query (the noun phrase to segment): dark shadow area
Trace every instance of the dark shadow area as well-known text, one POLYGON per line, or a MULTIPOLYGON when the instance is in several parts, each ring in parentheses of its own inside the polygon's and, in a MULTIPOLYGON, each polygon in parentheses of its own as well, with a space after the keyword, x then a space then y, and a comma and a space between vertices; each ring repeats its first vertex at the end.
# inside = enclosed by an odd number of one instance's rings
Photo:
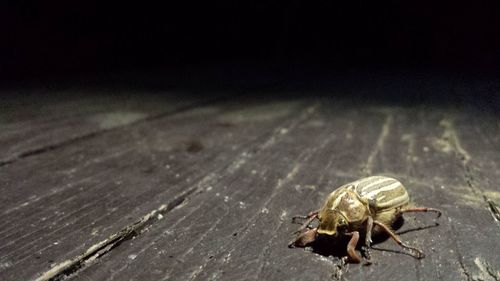
MULTIPOLYGON (((347 245, 350 239, 350 236, 345 236, 333 237, 326 235, 319 235, 315 241, 307 246, 311 247, 313 252, 322 255, 326 257, 332 256, 340 258, 347 256, 347 245)), ((374 234, 372 238, 372 245, 376 245, 381 243, 389 239, 389 236, 374 229, 374 234)), ((404 222, 404 218, 401 216, 399 216, 390 227, 394 230, 398 230, 403 226, 404 222)), ((357 250, 363 251, 362 246, 363 248, 365 237, 365 233, 361 232, 359 241, 357 245, 357 250)), ((398 234, 401 234, 413 231, 420 230, 428 228, 427 226, 423 228, 419 228, 407 230, 403 232, 399 232, 398 234)), ((379 248, 375 247, 373 249, 384 250, 379 248)), ((401 253, 405 253, 402 250, 401 253)))
MULTIPOLYGON (((461 80, 462 75, 493 79, 500 66, 500 2, 491 0, 475 1, 411 1, 407 2, 389 1, 380 2, 360 1, 335 2, 329 1, 278 1, 259 3, 252 1, 219 1, 213 2, 191 1, 162 2, 161 4, 90 1, 62 1, 40 2, 10 1, 1 5, 1 82, 4 87, 28 87, 76 85, 128 89, 184 90, 189 93, 202 91, 206 96, 222 90, 238 94, 255 95, 256 90, 277 91, 315 91, 330 95, 348 96, 352 93, 339 93, 342 88, 354 85, 375 90, 368 94, 374 97, 385 96, 383 86, 377 82, 380 78, 405 83, 405 77, 412 76, 423 82, 437 78, 461 80)), ((432 93, 403 93, 408 96, 430 96, 443 98, 454 93, 442 93, 437 90, 432 93)))
MULTIPOLYGON (((337 239, 333 239, 327 236, 320 236, 311 246, 313 248, 313 252, 324 256, 328 256, 343 257, 347 255, 347 245, 351 237, 340 237, 337 239)), ((374 232, 377 235, 373 235, 372 239, 373 245, 381 243, 389 239, 389 236, 384 233, 374 232)), ((393 224, 391 227, 395 230, 401 228, 404 223, 404 219, 401 215, 393 224)), ((365 233, 360 233, 360 238, 357 247, 360 251, 364 243, 363 242, 365 239, 365 233)))
MULTIPOLYGON (((307 246, 312 248, 312 252, 322 255, 326 257, 333 256, 339 258, 347 256, 347 245, 350 239, 348 236, 331 237, 326 235, 319 235, 315 241, 307 246)), ((385 251, 412 256, 412 254, 402 249, 393 250, 395 249, 382 248, 377 245, 386 241, 391 238, 386 234, 374 229, 374 234, 372 238, 372 249, 374 250, 385 251)), ((397 231, 396 234, 401 235, 415 231, 420 231, 439 226, 436 222, 435 224, 412 228, 401 231, 397 231)), ((391 226, 394 231, 399 230, 404 224, 404 216, 399 216, 391 226)), ((363 242, 365 239, 365 233, 361 232, 359 241, 356 249, 364 255, 363 242)))
POLYGON ((3 3, 0 12, 1 30, 0 61, 0 94, 11 101, 26 95, 43 96, 42 102, 76 97, 113 95, 122 97, 172 95, 181 100, 203 98, 218 99, 238 99, 244 96, 264 100, 271 96, 280 99, 319 97, 330 97, 339 101, 349 101, 350 106, 378 105, 402 107, 425 106, 430 111, 456 104, 466 105, 479 113, 488 112, 496 115, 500 110, 500 17, 500 1, 482 0, 473 2, 465 1, 413 1, 401 3, 396 1, 375 2, 361 1, 339 3, 330 1, 276 1, 268 3, 219 1, 214 2, 188 1, 157 4, 137 3, 133 4, 92 1, 56 1, 35 3, 14 1, 3 3))

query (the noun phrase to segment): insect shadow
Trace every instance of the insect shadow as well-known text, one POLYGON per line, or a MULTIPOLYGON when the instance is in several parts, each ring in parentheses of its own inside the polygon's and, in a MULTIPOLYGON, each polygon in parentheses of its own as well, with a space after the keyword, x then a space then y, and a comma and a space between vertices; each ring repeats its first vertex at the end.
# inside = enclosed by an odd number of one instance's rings
MULTIPOLYGON (((347 245, 351 237, 346 236, 333 239, 331 237, 319 235, 316 240, 309 245, 310 249, 315 253, 327 257, 332 256, 340 258, 347 256, 347 245)), ((378 231, 376 226, 373 231, 372 242, 372 246, 382 243, 390 238, 385 232, 378 231)), ((430 228, 436 227, 440 224, 436 223, 435 224, 407 229, 406 230, 397 232, 398 235, 430 228)), ((404 218, 400 215, 390 227, 394 230, 398 230, 404 225, 404 218)), ((372 247, 373 250, 385 251, 409 255, 411 256, 411 254, 407 252, 385 248, 377 247, 372 247)), ((362 248, 363 243, 358 242, 357 249, 360 250, 363 255, 365 254, 362 248)), ((365 237, 365 233, 360 233, 360 241, 364 241, 365 237)))

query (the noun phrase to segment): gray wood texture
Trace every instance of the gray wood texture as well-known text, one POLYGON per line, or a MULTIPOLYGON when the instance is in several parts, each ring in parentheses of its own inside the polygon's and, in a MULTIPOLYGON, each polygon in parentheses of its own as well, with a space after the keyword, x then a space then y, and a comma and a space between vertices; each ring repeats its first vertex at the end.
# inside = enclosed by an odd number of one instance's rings
POLYGON ((181 95, 164 95, 160 93, 144 95, 132 94, 123 91, 110 94, 103 90, 78 89, 55 90, 41 90, 33 93, 33 90, 21 90, 17 93, 12 93, 1 101, 0 127, 3 131, 0 135, 0 165, 4 165, 20 158, 53 149, 80 139, 91 137, 101 132, 144 120, 153 119, 186 107, 203 102, 203 98, 183 100, 181 95))
POLYGON ((8 130, 0 132, 3 159, 9 159, 0 168, 0 280, 500 280, 500 230, 498 207, 500 203, 500 125, 498 98, 488 94, 476 97, 475 92, 497 93, 496 83, 479 79, 389 79, 367 82, 365 86, 351 84, 339 85, 338 91, 346 94, 268 98, 253 96, 222 100, 196 97, 180 99, 167 95, 131 95, 126 103, 121 96, 97 95, 87 100, 69 94, 63 99, 48 101, 38 110, 32 97, 26 96, 23 102, 12 100, 0 118, 8 130), (291 217, 320 207, 327 194, 340 185, 367 175, 385 175, 397 178, 405 185, 415 205, 440 208, 444 215, 437 220, 432 213, 406 214, 404 224, 397 231, 404 241, 426 252, 425 259, 417 260, 408 255, 391 240, 380 240, 374 245, 372 265, 342 263, 334 250, 314 247, 289 249, 287 245, 298 225, 291 223, 291 217), (110 128, 87 122, 101 116, 133 111, 142 112, 141 117, 113 123, 110 128), (433 95, 431 91, 442 91, 450 95, 433 95), (21 136, 28 136, 31 140, 23 143, 21 136), (39 132, 54 132, 45 136, 39 132))

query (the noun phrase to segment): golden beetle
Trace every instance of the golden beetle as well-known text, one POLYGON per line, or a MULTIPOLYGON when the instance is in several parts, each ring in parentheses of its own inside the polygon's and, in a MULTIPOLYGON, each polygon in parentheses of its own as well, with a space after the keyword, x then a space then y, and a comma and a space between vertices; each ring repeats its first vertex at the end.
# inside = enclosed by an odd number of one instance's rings
POLYGON ((402 247, 414 252, 413 256, 419 259, 424 257, 423 251, 407 245, 389 228, 403 213, 412 212, 436 212, 440 217, 441 211, 437 209, 424 207, 411 207, 408 194, 404 186, 397 180, 389 177, 379 176, 371 176, 344 185, 338 188, 330 194, 321 209, 311 212, 306 216, 297 216, 292 219, 302 218, 306 220, 296 233, 300 233, 297 238, 290 242, 288 246, 304 246, 315 241, 319 235, 331 237, 351 236, 347 246, 347 255, 351 262, 361 263, 361 256, 355 251, 360 235, 365 237, 364 245, 366 257, 369 263, 370 256, 369 251, 372 240, 372 234, 386 233, 402 247), (316 219, 320 220, 318 227, 312 228, 309 224, 316 219))

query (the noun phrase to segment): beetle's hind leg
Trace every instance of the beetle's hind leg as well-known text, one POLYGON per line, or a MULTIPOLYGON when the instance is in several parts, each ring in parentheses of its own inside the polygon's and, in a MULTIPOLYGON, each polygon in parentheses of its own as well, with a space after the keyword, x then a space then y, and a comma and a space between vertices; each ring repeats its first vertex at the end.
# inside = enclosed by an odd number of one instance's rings
POLYGON ((377 221, 372 222, 378 226, 385 232, 402 247, 409 250, 414 252, 415 253, 414 257, 418 259, 424 258, 425 254, 420 250, 416 248, 410 246, 403 242, 402 241, 389 227, 382 223, 377 221))
POLYGON ((441 210, 433 208, 423 207, 414 207, 410 208, 407 208, 399 210, 399 213, 403 213, 414 212, 432 212, 437 213, 437 218, 439 218, 442 214, 441 210))

